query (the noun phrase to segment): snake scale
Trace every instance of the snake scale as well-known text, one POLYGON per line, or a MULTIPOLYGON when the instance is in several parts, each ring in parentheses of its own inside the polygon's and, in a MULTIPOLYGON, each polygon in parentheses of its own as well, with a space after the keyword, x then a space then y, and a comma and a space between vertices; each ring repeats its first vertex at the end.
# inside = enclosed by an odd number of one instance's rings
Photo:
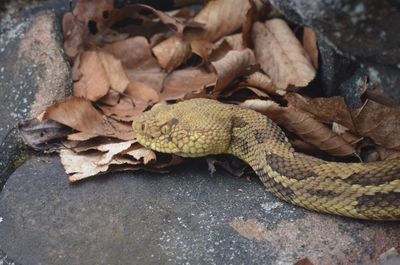
POLYGON ((315 211, 361 219, 378 220, 400 220, 400 163, 399 159, 370 163, 345 163, 329 162, 308 156, 294 151, 284 133, 277 125, 265 116, 254 111, 235 105, 224 104, 214 100, 206 99, 192 99, 171 105, 159 104, 155 105, 151 110, 143 113, 136 118, 132 125, 137 141, 144 146, 153 150, 165 153, 171 153, 186 157, 198 157, 213 154, 231 154, 246 162, 256 173, 269 191, 285 201, 315 211))

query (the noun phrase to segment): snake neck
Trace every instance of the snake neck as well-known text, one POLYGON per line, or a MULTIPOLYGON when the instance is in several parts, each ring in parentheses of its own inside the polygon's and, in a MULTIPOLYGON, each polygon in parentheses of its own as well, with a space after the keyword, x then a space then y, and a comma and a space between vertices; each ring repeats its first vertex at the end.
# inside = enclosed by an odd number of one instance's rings
POLYGON ((270 192, 282 199, 293 204, 317 211, 361 219, 384 220, 400 220, 400 159, 381 162, 363 164, 359 163, 333 163, 311 157, 294 151, 281 129, 274 123, 264 116, 251 111, 243 110, 234 113, 232 120, 231 141, 228 152, 232 154, 249 164, 270 192))

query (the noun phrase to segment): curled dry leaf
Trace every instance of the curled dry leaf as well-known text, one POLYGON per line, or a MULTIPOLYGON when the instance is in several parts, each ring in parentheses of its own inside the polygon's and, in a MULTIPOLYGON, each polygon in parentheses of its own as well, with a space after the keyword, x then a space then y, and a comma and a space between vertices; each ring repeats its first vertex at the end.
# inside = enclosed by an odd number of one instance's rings
POLYGON ((74 95, 78 97, 83 97, 92 101, 96 101, 105 96, 111 88, 121 93, 125 90, 129 83, 129 80, 124 71, 121 62, 112 55, 103 51, 88 51, 81 54, 80 65, 81 78, 74 85, 74 95))
POLYGON ((153 47, 152 50, 158 61, 161 67, 167 71, 171 71, 183 63, 191 54, 191 49, 190 42, 184 40, 179 36, 174 36, 170 38, 153 47))
POLYGON ((93 136, 105 136, 112 137, 124 140, 130 140, 134 138, 130 125, 118 122, 111 119, 108 119, 104 116, 96 109, 95 109, 90 101, 83 98, 72 97, 62 102, 53 105, 47 108, 43 118, 52 120, 61 123, 87 135, 93 136))
POLYGON ((335 156, 348 156, 356 153, 355 149, 340 136, 335 133, 325 125, 315 119, 309 114, 292 107, 282 107, 272 101, 265 101, 256 99, 254 100, 248 100, 242 103, 242 106, 253 109, 266 115, 278 124, 290 131, 293 132, 305 141, 312 144, 321 150, 335 156))
POLYGON ((309 84, 310 81, 314 79, 316 72, 308 55, 289 27, 284 20, 278 19, 271 19, 264 23, 256 22, 253 27, 252 36, 254 44, 256 57, 261 66, 262 70, 270 76, 275 86, 279 89, 285 90, 289 87, 303 87, 309 84))
POLYGON ((200 93, 202 91, 208 86, 215 83, 216 76, 213 72, 209 73, 201 69, 197 68, 185 68, 187 69, 177 70, 172 73, 166 78, 164 82, 164 86, 163 90, 160 95, 160 100, 173 100, 186 97, 191 95, 200 93))
POLYGON ((134 159, 139 160, 143 160, 143 164, 145 164, 145 165, 152 161, 155 161, 156 159, 156 155, 153 151, 142 146, 138 144, 134 144, 136 145, 133 145, 129 148, 120 153, 122 154, 132 156, 134 159))
POLYGON ((266 75, 260 72, 255 72, 244 79, 246 80, 239 85, 244 85, 258 88, 270 94, 277 95, 283 96, 286 92, 285 90, 281 90, 276 88, 273 84, 271 79, 266 75))
POLYGON ((307 52, 315 69, 318 69, 318 54, 317 37, 316 32, 311 29, 307 27, 305 27, 303 33, 303 44, 304 48, 307 52))
POLYGON ((285 97, 289 104, 295 107, 312 114, 320 120, 326 123, 330 123, 335 122, 350 129, 351 131, 356 132, 356 130, 353 123, 351 114, 345 102, 343 97, 320 98, 310 99, 304 97, 296 93, 288 93, 285 97))
POLYGON ((81 54, 80 67, 81 77, 79 81, 74 83, 74 95, 78 97, 83 97, 88 99, 92 101, 95 101, 106 95, 108 91, 110 86, 110 82, 108 78, 107 73, 96 51, 86 51, 81 54))
POLYGON ((217 81, 213 92, 217 95, 233 81, 239 77, 253 73, 255 68, 249 67, 254 64, 255 60, 252 50, 248 49, 244 49, 239 51, 233 50, 227 53, 225 57, 217 61, 212 63, 214 70, 217 75, 217 81))
POLYGON ((99 108, 103 111, 104 114, 113 118, 117 120, 124 121, 132 121, 135 116, 142 112, 150 105, 159 101, 159 96, 157 92, 146 84, 136 81, 130 81, 129 85, 124 94, 120 96, 118 104, 110 106, 103 104, 99 104, 99 108))
POLYGON ((400 150, 400 124, 399 120, 400 114, 400 107, 388 107, 370 100, 367 100, 363 106, 360 109, 352 111, 353 121, 358 134, 369 137, 376 143, 390 149, 400 150))
POLYGON ((214 44, 214 46, 210 54, 210 61, 217 61, 221 59, 226 56, 227 53, 232 50, 240 50, 244 49, 242 36, 240 33, 236 33, 238 34, 235 34, 224 37, 214 44))
POLYGON ((159 63, 163 69, 170 71, 182 64, 191 55, 190 42, 198 40, 206 40, 212 42, 239 29, 245 21, 247 11, 250 7, 249 0, 217 0, 208 2, 206 6, 197 14, 191 23, 196 23, 203 26, 202 28, 198 27, 185 29, 183 36, 177 34, 161 42, 152 48, 153 52, 157 58, 159 63))
POLYGON ((56 122, 48 120, 40 122, 37 118, 26 120, 18 123, 18 129, 25 143, 37 151, 50 151, 54 149, 60 148, 62 146, 61 141, 67 137, 71 133, 71 129, 66 126, 56 122))
POLYGON ((365 136, 371 138, 376 143, 390 149, 400 150, 400 124, 397 119, 400 115, 400 107, 389 107, 378 103, 368 99, 360 109, 349 109, 345 103, 343 97, 319 98, 307 99, 295 93, 291 93, 285 96, 290 105, 312 114, 319 119, 328 122, 335 122, 345 126, 355 133, 361 136, 365 136))
POLYGON ((121 93, 123 93, 127 87, 129 83, 129 80, 124 71, 122 67, 121 61, 117 59, 112 55, 108 53, 103 51, 98 51, 98 55, 107 75, 111 88, 121 93))
POLYGON ((161 91, 163 81, 167 75, 162 70, 157 61, 153 56, 147 39, 141 36, 136 36, 138 37, 129 38, 125 40, 116 42, 105 46, 104 49, 105 50, 112 54, 122 62, 125 72, 130 80, 141 82, 151 87, 157 92, 161 91))
POLYGON ((230 34, 239 29, 243 25, 246 20, 246 15, 250 7, 250 4, 248 0, 216 0, 214 1, 209 1, 205 7, 197 14, 193 20, 204 25, 204 29, 200 30, 190 30, 185 31, 185 38, 190 40, 195 39, 205 39, 211 41, 215 41, 222 37, 230 34))
POLYGON ((144 70, 149 70, 160 69, 159 65, 153 56, 152 56, 150 47, 148 42, 146 38, 141 36, 136 36, 123 40, 114 42, 110 44, 105 45, 103 49, 111 54, 121 61, 123 67, 127 69, 144 70))

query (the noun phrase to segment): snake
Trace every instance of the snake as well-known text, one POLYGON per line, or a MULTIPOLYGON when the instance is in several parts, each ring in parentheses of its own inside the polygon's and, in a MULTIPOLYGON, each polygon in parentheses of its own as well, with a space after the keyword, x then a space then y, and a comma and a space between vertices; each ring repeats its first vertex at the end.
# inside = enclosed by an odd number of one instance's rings
POLYGON ((374 220, 400 220, 400 159, 363 163, 330 162, 295 151, 282 129, 266 116, 253 110, 233 104, 226 104, 212 99, 196 98, 178 102, 174 104, 156 104, 149 110, 138 115, 132 123, 133 132, 138 142, 145 147, 161 153, 169 153, 184 157, 200 157, 209 155, 228 154, 235 156, 249 165, 260 179, 267 189, 279 198, 289 203, 314 211, 359 219, 374 220))

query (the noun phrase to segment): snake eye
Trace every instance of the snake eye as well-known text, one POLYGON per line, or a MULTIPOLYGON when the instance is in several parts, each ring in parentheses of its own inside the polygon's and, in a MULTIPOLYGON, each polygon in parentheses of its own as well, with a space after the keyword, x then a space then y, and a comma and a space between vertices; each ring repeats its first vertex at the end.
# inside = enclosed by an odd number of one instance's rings
POLYGON ((171 126, 168 124, 166 124, 162 126, 161 129, 161 133, 164 134, 168 134, 171 130, 171 126))

